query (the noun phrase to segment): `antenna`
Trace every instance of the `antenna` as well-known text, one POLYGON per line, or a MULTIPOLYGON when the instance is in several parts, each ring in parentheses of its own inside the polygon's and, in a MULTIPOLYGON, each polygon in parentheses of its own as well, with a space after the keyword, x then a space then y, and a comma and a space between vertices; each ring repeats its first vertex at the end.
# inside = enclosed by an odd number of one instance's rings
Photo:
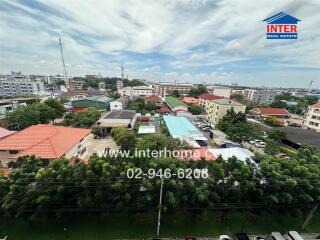
POLYGON ((63 70, 64 77, 65 79, 66 87, 68 88, 69 86, 68 81, 66 68, 64 58, 62 44, 61 38, 59 35, 59 43, 61 55, 63 70))
POLYGON ((124 66, 125 65, 121 64, 121 76, 123 80, 124 78, 124 70, 125 72, 124 66))
POLYGON ((313 83, 313 80, 311 80, 309 84, 309 90, 311 90, 311 87, 313 83))

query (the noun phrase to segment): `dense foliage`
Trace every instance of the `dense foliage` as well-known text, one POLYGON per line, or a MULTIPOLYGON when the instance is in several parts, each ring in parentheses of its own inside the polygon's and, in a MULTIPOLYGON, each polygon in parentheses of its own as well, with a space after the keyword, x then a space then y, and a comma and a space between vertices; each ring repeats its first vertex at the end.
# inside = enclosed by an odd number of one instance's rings
POLYGON ((206 86, 201 84, 202 85, 199 85, 195 88, 191 88, 191 90, 190 90, 188 95, 192 97, 197 97, 202 94, 205 93, 207 93, 208 92, 206 86))
POLYGON ((142 98, 137 98, 137 99, 129 101, 128 104, 127 109, 130 110, 134 110, 139 113, 144 114, 154 112, 157 110, 157 105, 156 107, 155 103, 151 102, 146 103, 144 99, 142 98))
POLYGON ((82 128, 88 128, 95 124, 96 121, 100 118, 101 114, 101 112, 100 112, 94 108, 88 108, 87 110, 80 112, 73 112, 69 113, 64 117, 64 121, 58 125, 77 127, 82 128))
POLYGON ((2 196, 1 200, 1 208, 5 214, 12 216, 46 213, 59 215, 63 211, 97 211, 120 210, 118 211, 156 209, 158 203, 160 182, 159 178, 151 179, 127 179, 127 172, 129 168, 142 168, 145 173, 149 168, 160 169, 170 168, 173 173, 180 168, 208 168, 209 179, 179 179, 173 178, 164 180, 163 197, 163 209, 173 210, 179 208, 217 208, 236 209, 243 206, 256 208, 273 210, 277 207, 289 207, 294 211, 307 205, 319 202, 320 198, 319 178, 320 174, 320 159, 310 147, 300 148, 297 159, 283 159, 267 156, 258 156, 255 160, 261 165, 258 169, 251 165, 247 165, 233 157, 226 161, 181 161, 165 158, 140 159, 132 158, 101 158, 93 155, 87 165, 78 161, 71 165, 68 160, 63 159, 50 162, 47 167, 47 163, 34 157, 21 157, 14 165, 8 178, 0 178, 2 196), (143 186, 144 192, 140 191, 143 186))

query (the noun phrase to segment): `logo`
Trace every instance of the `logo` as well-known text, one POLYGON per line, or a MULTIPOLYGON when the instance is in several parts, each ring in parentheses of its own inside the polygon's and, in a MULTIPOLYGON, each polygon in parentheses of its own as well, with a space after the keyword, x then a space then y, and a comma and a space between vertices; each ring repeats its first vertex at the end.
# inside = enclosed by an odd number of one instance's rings
POLYGON ((266 27, 267 33, 267 39, 297 39, 298 35, 297 30, 298 26, 297 24, 300 20, 283 12, 274 15, 270 17, 263 20, 263 21, 267 22, 267 29, 266 27))

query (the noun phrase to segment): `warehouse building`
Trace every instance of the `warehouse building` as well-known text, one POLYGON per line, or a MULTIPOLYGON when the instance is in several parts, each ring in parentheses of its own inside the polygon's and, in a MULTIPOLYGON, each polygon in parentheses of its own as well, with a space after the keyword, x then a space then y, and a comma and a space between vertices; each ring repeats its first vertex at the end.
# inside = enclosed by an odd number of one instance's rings
POLYGON ((101 111, 105 111, 110 109, 110 103, 112 100, 113 99, 105 96, 92 96, 94 97, 90 97, 80 98, 81 99, 71 101, 71 104, 75 111, 76 110, 77 111, 86 109, 87 108, 96 108, 96 109, 101 111))

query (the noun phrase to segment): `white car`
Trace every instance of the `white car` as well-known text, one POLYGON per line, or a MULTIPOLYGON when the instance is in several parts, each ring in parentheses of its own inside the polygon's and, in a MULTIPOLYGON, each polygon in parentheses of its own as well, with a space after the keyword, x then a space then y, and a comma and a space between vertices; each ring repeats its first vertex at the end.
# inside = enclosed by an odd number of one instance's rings
POLYGON ((227 235, 220 235, 219 238, 219 240, 230 240, 230 237, 227 235))
POLYGON ((263 148, 266 147, 266 143, 262 142, 258 142, 253 145, 259 148, 263 148))

